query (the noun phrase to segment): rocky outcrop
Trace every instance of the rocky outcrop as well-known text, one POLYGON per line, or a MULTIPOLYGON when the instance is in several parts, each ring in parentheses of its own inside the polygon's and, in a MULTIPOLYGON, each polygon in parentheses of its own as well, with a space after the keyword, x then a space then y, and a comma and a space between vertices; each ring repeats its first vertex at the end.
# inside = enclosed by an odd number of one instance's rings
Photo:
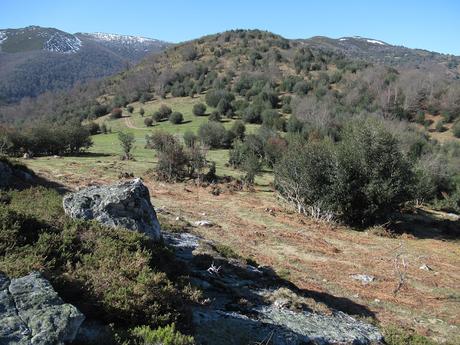
POLYGON ((72 342, 75 338, 81 324, 84 320, 84 315, 77 310, 74 306, 64 303, 47 280, 42 277, 40 273, 34 272, 26 276, 12 280, 0 273, 0 345, 14 344, 25 345, 39 345, 62 344, 72 342))
POLYGON ((64 197, 63 204, 65 212, 73 218, 88 220, 94 219, 107 226, 114 227, 122 227, 144 233, 157 241, 161 236, 161 229, 154 209, 150 201, 150 195, 147 188, 140 179, 135 179, 116 184, 105 186, 92 186, 73 193, 69 194, 64 197))
POLYGON ((192 283, 202 289, 206 304, 193 308, 193 321, 195 329, 195 338, 198 344, 233 345, 254 343, 280 345, 325 344, 347 344, 366 345, 383 343, 383 337, 376 327, 356 319, 340 311, 331 308, 329 313, 321 313, 306 306, 293 310, 286 296, 299 304, 303 297, 302 293, 281 280, 269 267, 255 267, 233 259, 225 259, 214 250, 213 243, 188 233, 172 234, 163 232, 163 237, 168 245, 174 247, 177 258, 189 268, 192 283))
POLYGON ((0 160, 0 188, 2 188, 7 187, 10 183, 12 179, 13 175, 13 171, 9 164, 5 162, 0 160))

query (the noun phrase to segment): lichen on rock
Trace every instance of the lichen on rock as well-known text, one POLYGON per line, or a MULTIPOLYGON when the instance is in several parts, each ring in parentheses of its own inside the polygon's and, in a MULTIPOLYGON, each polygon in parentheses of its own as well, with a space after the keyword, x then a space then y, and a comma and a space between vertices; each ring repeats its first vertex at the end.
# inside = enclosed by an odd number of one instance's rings
POLYGON ((161 235, 161 229, 154 209, 150 201, 150 195, 147 188, 140 179, 136 179, 115 184, 103 186, 91 186, 65 196, 63 202, 63 206, 65 211, 70 217, 78 219, 89 220, 94 219, 107 226, 112 227, 121 227, 141 232, 156 240, 160 239, 161 235))
POLYGON ((21 278, 11 279, 0 273, 0 345, 12 344, 29 345, 38 345, 61 344, 72 342, 85 318, 73 305, 64 303, 48 281, 37 272, 33 272, 21 278))

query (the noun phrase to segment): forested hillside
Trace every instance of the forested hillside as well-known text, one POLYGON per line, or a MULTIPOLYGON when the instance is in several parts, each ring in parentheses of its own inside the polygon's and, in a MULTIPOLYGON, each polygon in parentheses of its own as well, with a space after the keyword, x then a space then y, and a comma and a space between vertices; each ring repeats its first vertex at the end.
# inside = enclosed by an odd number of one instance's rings
POLYGON ((161 41, 131 36, 100 34, 71 34, 52 28, 44 28, 36 26, 32 26, 21 29, 10 29, 0 30, 0 105, 15 103, 26 97, 35 97, 45 92, 56 90, 65 90, 76 84, 112 75, 125 69, 141 60, 146 55, 164 50, 169 44, 161 41))
MULTIPOLYGON (((460 102, 459 81, 454 77, 455 69, 451 68, 449 77, 433 68, 429 73, 416 62, 400 65, 395 62, 393 67, 378 63, 372 58, 364 59, 363 50, 355 49, 356 53, 343 53, 316 39, 304 41, 288 40, 274 34, 260 31, 244 31, 240 30, 209 36, 176 46, 157 56, 153 56, 132 69, 100 83, 92 83, 79 86, 68 92, 45 95, 35 101, 26 101, 18 106, 1 108, 1 116, 6 121, 18 121, 45 116, 60 120, 76 116, 82 119, 98 115, 99 106, 113 107, 137 100, 164 96, 170 93, 174 97, 182 97, 201 93, 211 89, 228 89, 249 99, 264 89, 278 98, 271 103, 290 104, 295 114, 307 120, 315 111, 314 122, 322 129, 329 123, 347 115, 364 112, 375 113, 386 118, 397 118, 424 123, 423 113, 437 114, 442 113, 447 123, 454 121, 459 112, 460 102)), ((448 68, 449 63, 454 65, 458 58, 434 54, 431 60, 424 54, 419 58, 448 68)), ((418 51, 410 50, 413 57, 418 55, 418 51)))

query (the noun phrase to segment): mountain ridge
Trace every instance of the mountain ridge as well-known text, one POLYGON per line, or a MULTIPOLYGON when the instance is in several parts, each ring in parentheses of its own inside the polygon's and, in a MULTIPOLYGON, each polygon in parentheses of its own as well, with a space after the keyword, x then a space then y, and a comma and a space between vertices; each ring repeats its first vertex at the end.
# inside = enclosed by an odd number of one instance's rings
MULTIPOLYGON (((203 37, 171 46, 160 54, 154 54, 130 68, 122 68, 120 73, 104 80, 97 86, 83 85, 88 92, 76 89, 67 94, 81 95, 65 104, 55 100, 67 98, 66 93, 53 95, 20 107, 3 107, 0 111, 4 119, 19 118, 38 118, 45 112, 55 118, 65 118, 79 110, 78 117, 93 116, 90 110, 101 102, 101 96, 108 95, 108 99, 101 103, 108 107, 157 96, 162 97, 169 93, 174 97, 182 97, 194 92, 198 94, 213 87, 213 83, 224 84, 221 80, 237 81, 246 75, 258 76, 279 86, 295 84, 302 80, 303 85, 297 85, 308 92, 313 88, 318 94, 318 99, 332 99, 347 110, 350 104, 360 103, 360 108, 372 112, 383 107, 394 115, 402 109, 409 112, 412 119, 417 110, 440 109, 443 103, 454 105, 456 97, 456 88, 450 90, 447 85, 460 79, 459 57, 397 47, 375 39, 356 37, 334 39, 319 36, 303 40, 291 40, 270 32, 258 30, 232 30, 203 37), (382 100, 376 91, 383 88, 389 94, 382 100), (367 101, 362 95, 366 92, 372 94, 367 101), (55 103, 54 109, 49 109, 49 103, 55 103), (399 88, 407 91, 403 94, 399 92, 399 88), (118 101, 109 101, 112 96, 118 101), (83 99, 88 100, 88 104, 84 105, 83 99), (358 81, 355 77, 358 71, 358 81)), ((116 53, 103 46, 105 52, 116 53)), ((89 43, 98 44, 91 39, 89 43)), ((99 55, 93 59, 102 59, 99 55)))
POLYGON ((158 40, 133 36, 108 34, 103 34, 112 37, 112 40, 103 40, 101 34, 86 34, 80 33, 72 34, 53 28, 45 28, 37 26, 29 26, 24 28, 14 29, 0 29, 0 104, 8 104, 17 102, 26 97, 35 97, 47 91, 69 88, 78 82, 83 83, 90 80, 106 77, 121 71, 131 64, 135 64, 148 55, 160 52, 169 47, 170 43, 158 40))

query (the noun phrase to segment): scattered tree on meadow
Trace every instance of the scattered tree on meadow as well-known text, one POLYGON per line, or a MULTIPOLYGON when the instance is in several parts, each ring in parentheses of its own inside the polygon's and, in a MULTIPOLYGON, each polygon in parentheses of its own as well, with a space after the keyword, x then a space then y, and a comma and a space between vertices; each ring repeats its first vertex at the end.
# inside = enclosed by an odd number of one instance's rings
POLYGON ((211 148, 223 148, 228 147, 230 143, 228 141, 228 136, 227 132, 225 128, 221 123, 214 121, 210 121, 199 126, 198 135, 202 144, 207 146, 211 148))
POLYGON ((202 103, 196 103, 198 104, 194 104, 193 109, 193 114, 197 116, 201 116, 205 115, 206 109, 206 105, 202 103))
POLYGON ((169 119, 169 117, 172 113, 172 109, 169 107, 163 104, 164 105, 161 105, 158 111, 154 112, 153 117, 155 121, 159 122, 164 120, 169 119))
POLYGON ((241 140, 244 138, 245 134, 246 128, 244 124, 241 120, 236 120, 233 124, 230 130, 232 131, 235 137, 236 138, 241 140))
POLYGON ((185 145, 190 148, 195 146, 198 142, 198 137, 191 131, 189 130, 184 133, 183 137, 185 145))
POLYGON ((144 119, 144 125, 147 127, 149 127, 153 126, 153 119, 149 117, 148 117, 144 119))
POLYGON ((179 124, 183 122, 183 114, 179 112, 172 112, 169 117, 169 121, 173 124, 179 124))
POLYGON ((126 160, 130 160, 133 158, 131 152, 134 146, 135 141, 135 137, 133 133, 129 132, 124 132, 122 131, 118 133, 118 137, 123 153, 123 159, 126 160))
POLYGON ((113 119, 118 119, 122 117, 122 109, 117 107, 115 108, 113 108, 111 112, 110 117, 113 119))

